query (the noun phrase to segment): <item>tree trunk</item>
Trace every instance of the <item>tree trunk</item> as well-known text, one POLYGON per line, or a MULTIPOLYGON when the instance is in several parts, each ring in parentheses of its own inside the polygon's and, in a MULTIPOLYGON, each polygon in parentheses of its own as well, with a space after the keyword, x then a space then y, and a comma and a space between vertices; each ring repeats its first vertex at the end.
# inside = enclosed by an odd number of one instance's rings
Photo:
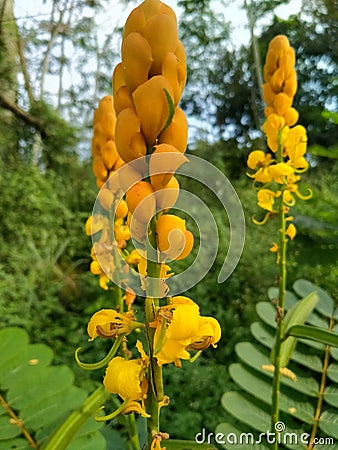
MULTIPOLYGON (((13 0, 0 0, 0 93, 5 94, 7 99, 12 103, 16 103, 17 99, 17 90, 18 86, 17 79, 17 74, 18 70, 17 63, 17 32, 13 9, 13 0)), ((16 117, 14 112, 0 106, 0 158, 7 162, 10 160, 15 159, 18 153, 18 142, 16 130, 16 117)))

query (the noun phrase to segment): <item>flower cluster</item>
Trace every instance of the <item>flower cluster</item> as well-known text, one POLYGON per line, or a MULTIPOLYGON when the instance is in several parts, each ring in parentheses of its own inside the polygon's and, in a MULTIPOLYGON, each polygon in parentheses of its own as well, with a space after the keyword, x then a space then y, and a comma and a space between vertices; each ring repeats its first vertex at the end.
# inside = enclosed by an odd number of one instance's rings
MULTIPOLYGON (((306 129, 300 125, 295 125, 298 119, 298 112, 292 107, 293 99, 297 89, 297 80, 295 68, 295 53, 288 40, 284 35, 278 35, 270 42, 264 68, 263 98, 266 104, 265 113, 266 119, 262 128, 266 136, 269 149, 268 154, 261 150, 255 150, 249 154, 247 165, 254 172, 248 175, 253 178, 258 190, 257 197, 259 206, 267 211, 265 218, 261 223, 265 223, 270 218, 277 214, 278 205, 282 205, 284 214, 288 214, 290 207, 294 205, 296 196, 302 199, 307 199, 311 197, 311 192, 306 197, 299 192, 297 183, 300 179, 299 173, 304 172, 308 167, 308 163, 305 158, 307 143, 306 129)), ((290 223, 285 234, 292 240, 296 233, 295 225, 290 223)), ((290 222, 294 219, 290 216, 285 219, 290 222)), ((278 251, 275 245, 271 251, 278 251)))
MULTIPOLYGON (((126 163, 143 156, 150 155, 147 173, 148 182, 140 173, 137 182, 127 190, 126 199, 130 213, 128 221, 133 236, 142 243, 146 236, 146 225, 156 212, 169 210, 176 202, 179 192, 179 184, 174 174, 178 167, 188 159, 183 155, 187 145, 187 121, 184 113, 178 105, 186 80, 186 61, 184 47, 178 38, 176 17, 172 9, 158 0, 145 0, 141 5, 132 11, 125 24, 122 43, 122 62, 116 66, 113 76, 113 89, 117 116, 116 129, 116 144, 119 155, 126 163)), ((185 229, 185 221, 173 215, 158 221, 156 231, 158 238, 158 247, 164 258, 181 259, 188 255, 192 249, 193 235, 185 229), (168 245, 169 235, 172 231, 177 234, 171 240, 168 245)))

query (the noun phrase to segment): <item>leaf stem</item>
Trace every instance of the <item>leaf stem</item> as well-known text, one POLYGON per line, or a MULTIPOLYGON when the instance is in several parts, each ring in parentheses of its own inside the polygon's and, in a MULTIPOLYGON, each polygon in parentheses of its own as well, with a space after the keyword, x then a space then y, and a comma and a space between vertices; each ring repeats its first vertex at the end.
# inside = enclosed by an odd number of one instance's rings
POLYGON ((20 419, 14 412, 10 406, 0 394, 0 403, 7 412, 11 418, 11 423, 19 427, 22 433, 32 448, 37 449, 39 448, 37 444, 30 435, 29 433, 24 426, 22 421, 20 419))
MULTIPOLYGON (((322 406, 324 397, 325 386, 326 388, 327 371, 329 366, 330 356, 330 350, 331 346, 327 345, 325 351, 321 380, 318 396, 317 406, 314 418, 313 429, 312 427, 311 435, 308 446, 307 445, 307 450, 312 450, 314 447, 314 443, 318 428, 320 418, 322 410, 322 406)), ((332 330, 335 322, 331 316, 330 321, 329 329, 332 330)))
POLYGON ((60 426, 43 447, 43 450, 56 450, 54 449, 62 450, 66 449, 75 434, 78 430, 91 416, 95 414, 102 404, 106 401, 110 394, 105 390, 103 386, 100 386, 89 396, 78 410, 71 413, 64 423, 60 426))

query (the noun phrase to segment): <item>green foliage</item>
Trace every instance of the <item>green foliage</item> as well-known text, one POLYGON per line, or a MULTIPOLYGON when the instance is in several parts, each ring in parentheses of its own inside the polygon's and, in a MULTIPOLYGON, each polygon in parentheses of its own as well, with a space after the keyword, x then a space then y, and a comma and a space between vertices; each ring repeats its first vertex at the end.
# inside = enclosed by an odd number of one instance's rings
MULTIPOLYGON (((0 448, 19 448, 23 450, 31 448, 30 442, 35 442, 39 447, 43 445, 53 431, 67 416, 72 411, 81 407, 87 395, 86 391, 74 386, 74 375, 67 365, 51 366, 53 352, 49 347, 43 344, 30 344, 28 335, 23 329, 13 327, 0 330, 0 393, 6 398, 1 402, 0 417, 0 448), (26 438, 29 434, 31 441, 26 438)), ((87 416, 83 426, 79 431, 68 449, 82 449, 94 450, 106 449, 105 440, 99 431, 102 425, 87 416)))
MULTIPOLYGON (((316 437, 332 437, 336 439, 336 426, 337 416, 333 408, 338 407, 337 398, 333 395, 337 390, 337 349, 323 346, 323 342, 327 344, 327 337, 317 332, 317 341, 304 339, 306 333, 299 333, 297 349, 292 352, 288 367, 292 372, 281 377, 280 419, 285 425, 284 433, 295 433, 298 437, 298 446, 293 442, 282 440, 280 448, 305 448, 301 443, 300 437, 304 432, 310 435, 313 431, 316 437), (319 399, 322 392, 324 402, 321 406, 319 399)), ((252 324, 251 331, 256 343, 242 342, 237 344, 236 351, 239 362, 230 365, 229 372, 237 386, 237 390, 226 392, 222 398, 222 405, 229 415, 227 422, 218 425, 216 432, 228 433, 234 429, 239 441, 241 432, 253 433, 253 442, 260 433, 267 433, 270 429, 270 412, 272 388, 271 383, 272 372, 268 370, 270 366, 269 353, 274 341, 273 337, 276 326, 274 300, 279 295, 276 287, 268 290, 269 302, 257 303, 257 313, 260 320, 252 324)), ((319 298, 314 310, 309 316, 310 308, 309 304, 301 320, 306 316, 309 327, 303 327, 308 330, 320 330, 319 326, 331 331, 337 321, 334 302, 327 292, 305 280, 297 280, 293 285, 296 295, 288 290, 286 298, 286 308, 294 318, 301 311, 300 306, 304 300, 299 300, 299 296, 310 298, 314 291, 319 298)), ((230 448, 230 444, 225 443, 223 448, 230 448)), ((290 321, 289 332, 294 328, 290 321)), ((252 444, 244 448, 255 448, 252 444)), ((336 333, 333 342, 337 341, 336 333)))

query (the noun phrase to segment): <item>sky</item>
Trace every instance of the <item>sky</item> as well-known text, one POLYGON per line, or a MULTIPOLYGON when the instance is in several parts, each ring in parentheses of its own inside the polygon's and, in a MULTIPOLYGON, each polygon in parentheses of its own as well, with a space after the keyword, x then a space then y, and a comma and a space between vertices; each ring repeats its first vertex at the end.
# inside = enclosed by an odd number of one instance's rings
MULTIPOLYGON (((247 19, 245 11, 241 9, 237 2, 232 1, 224 12, 225 18, 230 18, 232 25, 232 32, 233 42, 239 45, 247 43, 249 39, 249 32, 247 26, 247 19)), ((29 20, 30 17, 35 16, 49 15, 50 9, 50 0, 14 0, 15 10, 15 16, 21 20, 29 20)), ((133 7, 123 7, 118 0, 111 0, 109 8, 105 13, 97 17, 97 22, 100 24, 103 31, 111 30, 113 24, 120 23, 122 26, 133 7)), ((302 0, 291 0, 276 9, 276 13, 279 17, 286 18, 291 14, 299 13, 302 0)), ((177 6, 177 0, 166 0, 165 3, 172 7, 179 18, 179 9, 177 6)), ((213 0, 214 7, 216 11, 221 8, 220 4, 217 0, 213 0)), ((141 2, 134 2, 135 5, 141 2)))

